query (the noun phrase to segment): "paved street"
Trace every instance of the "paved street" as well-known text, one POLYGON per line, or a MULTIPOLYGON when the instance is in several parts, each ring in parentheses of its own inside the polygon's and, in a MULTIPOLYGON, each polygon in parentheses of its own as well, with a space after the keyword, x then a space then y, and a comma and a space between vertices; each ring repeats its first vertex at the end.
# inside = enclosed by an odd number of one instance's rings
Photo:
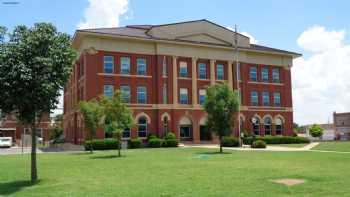
MULTIPOLYGON (((31 147, 24 147, 23 149, 23 153, 22 151, 22 147, 19 147, 15 146, 17 147, 5 148, 0 148, 0 155, 8 155, 15 154, 30 153, 31 151, 31 147)), ((38 149, 37 148, 37 153, 42 153, 42 151, 38 149)))

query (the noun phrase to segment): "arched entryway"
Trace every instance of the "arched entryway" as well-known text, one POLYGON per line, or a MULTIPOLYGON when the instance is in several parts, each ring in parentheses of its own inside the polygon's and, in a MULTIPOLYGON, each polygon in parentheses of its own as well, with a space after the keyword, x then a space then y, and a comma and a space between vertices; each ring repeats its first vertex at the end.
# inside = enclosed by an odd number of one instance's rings
POLYGON ((212 133, 208 130, 207 125, 207 117, 202 117, 199 122, 200 136, 200 140, 203 141, 211 141, 212 139, 212 133))
POLYGON ((182 117, 179 122, 179 128, 180 140, 185 141, 191 141, 193 138, 193 132, 192 121, 187 117, 182 117))
POLYGON ((267 135, 271 135, 272 133, 272 120, 269 116, 265 116, 267 117, 264 117, 263 122, 264 120, 264 134, 267 135))
POLYGON ((276 135, 283 135, 284 126, 284 122, 282 117, 276 117, 275 120, 275 129, 276 135))
POLYGON ((260 117, 256 116, 254 116, 251 120, 252 126, 253 133, 252 131, 252 133, 257 136, 260 135, 260 117))

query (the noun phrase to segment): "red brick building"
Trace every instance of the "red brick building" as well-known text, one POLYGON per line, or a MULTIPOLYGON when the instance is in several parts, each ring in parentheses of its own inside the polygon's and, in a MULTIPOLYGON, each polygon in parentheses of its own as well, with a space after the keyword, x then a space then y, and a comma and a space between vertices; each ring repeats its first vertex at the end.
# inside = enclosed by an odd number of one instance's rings
MULTIPOLYGON (((24 143, 29 145, 31 130, 31 129, 29 125, 24 125, 18 122, 16 116, 13 114, 8 114, 0 113, 0 137, 12 137, 13 141, 17 144, 20 144, 23 136, 25 136, 24 138, 27 142, 24 143)), ((41 138, 42 138, 45 143, 49 141, 49 136, 50 126, 51 124, 49 114, 42 119, 42 120, 37 129, 37 136, 41 138)))
MULTIPOLYGON (((259 135, 291 135, 293 119, 291 76, 292 59, 301 55, 296 53, 267 47, 250 43, 249 38, 237 33, 239 69, 236 65, 234 45, 235 32, 206 20, 184 22, 161 25, 136 25, 123 27, 77 30, 72 44, 79 54, 70 80, 65 89, 64 98, 64 128, 66 139, 74 143, 81 143, 84 139, 84 127, 82 119, 78 111, 78 103, 82 100, 89 100, 103 94, 108 96, 112 95, 113 91, 120 90, 125 100, 133 111, 136 125, 132 128, 125 130, 123 134, 124 138, 145 137, 152 132, 161 137, 168 131, 173 131, 182 140, 197 142, 212 140, 211 135, 205 130, 206 114, 200 104, 204 101, 205 89, 209 86, 216 83, 227 83, 233 90, 237 90, 237 81, 239 81, 241 100, 240 114, 241 128, 259 135)), ((103 130, 99 129, 96 134, 98 138, 108 137, 103 130)), ((238 135, 238 128, 234 128, 233 134, 238 135)))

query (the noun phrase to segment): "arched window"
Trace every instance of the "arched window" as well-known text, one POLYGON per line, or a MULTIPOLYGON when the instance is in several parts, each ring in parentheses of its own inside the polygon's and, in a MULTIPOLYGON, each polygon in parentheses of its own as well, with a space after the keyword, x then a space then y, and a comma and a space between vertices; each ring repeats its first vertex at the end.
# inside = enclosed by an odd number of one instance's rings
POLYGON ((260 135, 260 121, 258 117, 253 117, 252 120, 252 126, 254 135, 260 135))
POLYGON ((241 133, 244 132, 244 121, 243 117, 240 117, 240 131, 241 133))
POLYGON ((146 117, 142 116, 138 119, 138 137, 147 137, 147 121, 146 117))
POLYGON ((166 135, 168 132, 168 118, 166 115, 163 119, 163 130, 166 135))
POLYGON ((282 135, 283 133, 283 120, 280 118, 276 118, 275 121, 276 135, 282 135))
POLYGON ((272 121, 270 117, 265 117, 264 120, 264 127, 265 135, 271 135, 271 129, 272 131, 271 125, 272 121))

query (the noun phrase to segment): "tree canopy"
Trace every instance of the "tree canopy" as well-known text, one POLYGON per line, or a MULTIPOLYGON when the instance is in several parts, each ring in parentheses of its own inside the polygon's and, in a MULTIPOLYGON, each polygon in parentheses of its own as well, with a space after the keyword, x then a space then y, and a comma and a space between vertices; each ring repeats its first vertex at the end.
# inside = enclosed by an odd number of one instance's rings
POLYGON ((323 129, 320 125, 316 124, 314 124, 310 127, 309 132, 312 137, 321 137, 323 134, 323 129))
POLYGON ((227 136, 231 134, 235 123, 235 114, 239 108, 239 98, 238 93, 231 90, 228 85, 224 84, 218 84, 209 87, 206 92, 206 96, 204 106, 205 110, 208 114, 208 127, 211 131, 216 133, 220 140, 220 152, 222 152, 222 148, 221 141, 223 136, 227 136))
POLYGON ((58 104, 59 91, 62 90, 69 78, 75 57, 75 53, 71 46, 71 37, 67 34, 58 32, 56 28, 51 24, 47 23, 36 23, 33 27, 29 28, 22 25, 15 27, 11 33, 8 33, 5 27, 0 28, 0 48, 0 109, 6 113, 15 113, 20 122, 31 125, 32 129, 32 144, 31 179, 33 182, 37 180, 36 159, 36 138, 35 133, 37 124, 39 124, 42 116, 49 113, 58 104))

